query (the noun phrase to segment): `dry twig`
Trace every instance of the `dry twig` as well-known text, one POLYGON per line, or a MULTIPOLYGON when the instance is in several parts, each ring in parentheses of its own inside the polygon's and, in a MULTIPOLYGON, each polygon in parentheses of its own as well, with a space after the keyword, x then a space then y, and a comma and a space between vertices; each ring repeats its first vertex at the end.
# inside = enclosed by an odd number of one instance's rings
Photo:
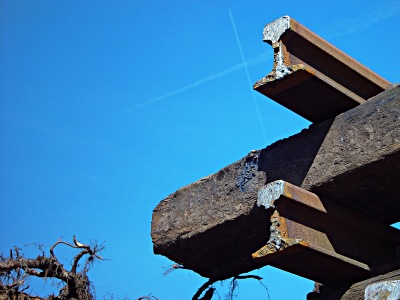
POLYGON ((25 258, 21 253, 19 248, 15 247, 14 251, 10 250, 10 257, 6 258, 0 255, 0 294, 15 295, 21 294, 27 287, 23 288, 26 279, 30 276, 35 276, 41 278, 50 278, 57 279, 64 283, 63 287, 61 288, 58 296, 51 296, 51 299, 58 300, 70 299, 89 300, 94 299, 93 292, 93 288, 88 278, 87 273, 92 263, 96 260, 104 260, 99 254, 104 248, 104 246, 95 244, 91 246, 78 242, 75 236, 73 236, 73 244, 60 240, 53 244, 49 251, 51 256, 47 257, 41 246, 39 248, 42 252, 42 254, 33 259, 25 258), (81 251, 73 258, 72 266, 70 270, 66 269, 62 263, 58 259, 54 253, 54 249, 61 244, 81 251), (88 256, 82 269, 78 272, 79 261, 85 256, 88 256))

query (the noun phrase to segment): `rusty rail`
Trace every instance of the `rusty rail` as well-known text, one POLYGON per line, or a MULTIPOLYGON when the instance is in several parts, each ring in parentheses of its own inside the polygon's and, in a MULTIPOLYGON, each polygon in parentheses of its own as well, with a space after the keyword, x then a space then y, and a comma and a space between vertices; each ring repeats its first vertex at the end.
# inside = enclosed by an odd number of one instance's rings
POLYGON ((272 72, 254 84, 254 89, 309 120, 313 122, 319 122, 331 118, 360 104, 388 88, 390 83, 305 27, 288 16, 284 16, 265 26, 263 34, 265 42, 271 44, 274 50, 274 63, 272 72))
POLYGON ((270 211, 270 234, 267 244, 251 255, 254 260, 265 265, 271 265, 298 275, 323 283, 331 283, 350 282, 372 276, 375 268, 382 265, 389 264, 397 259, 397 247, 400 243, 400 231, 336 204, 325 199, 321 199, 316 195, 284 181, 279 180, 262 187, 259 192, 257 204, 264 207, 270 211))

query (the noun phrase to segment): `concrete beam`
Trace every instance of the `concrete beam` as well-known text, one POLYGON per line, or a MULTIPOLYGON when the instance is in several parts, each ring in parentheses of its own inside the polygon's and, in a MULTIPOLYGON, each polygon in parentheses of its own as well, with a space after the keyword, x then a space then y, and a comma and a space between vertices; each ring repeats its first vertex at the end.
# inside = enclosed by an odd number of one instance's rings
POLYGON ((400 181, 400 87, 398 86, 374 97, 363 104, 332 119, 312 126, 296 135, 277 142, 259 151, 252 151, 249 155, 213 174, 178 190, 161 201, 153 211, 152 228, 152 236, 155 253, 163 255, 206 277, 224 279, 259 267, 263 265, 253 260, 250 255, 268 243, 270 233, 268 212, 256 206, 258 190, 266 184, 280 179, 293 184, 334 202, 388 224, 400 221, 400 191, 397 186, 400 181))
POLYGON ((398 292, 398 284, 400 281, 400 269, 397 261, 397 268, 392 268, 392 271, 386 271, 379 275, 354 283, 351 285, 323 285, 316 283, 313 291, 307 295, 307 300, 345 300, 368 299, 368 294, 372 291, 378 291, 372 294, 377 297, 372 299, 399 299, 395 293, 398 292))
POLYGON ((309 120, 313 122, 320 122, 333 117, 362 103, 388 88, 390 83, 302 25, 288 16, 284 16, 265 26, 264 31, 264 41, 272 45, 274 49, 274 63, 272 72, 254 84, 254 89, 309 120))

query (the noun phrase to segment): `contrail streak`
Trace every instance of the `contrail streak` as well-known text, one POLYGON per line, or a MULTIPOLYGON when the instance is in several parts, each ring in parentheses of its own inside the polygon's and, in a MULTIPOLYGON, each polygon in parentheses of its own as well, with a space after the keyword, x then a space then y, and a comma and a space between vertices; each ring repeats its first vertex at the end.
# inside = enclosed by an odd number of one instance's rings
POLYGON ((208 76, 193 83, 189 84, 171 92, 165 94, 148 100, 131 107, 127 109, 122 112, 114 114, 112 117, 114 117, 126 114, 136 110, 140 108, 148 106, 161 101, 189 90, 199 86, 208 82, 214 80, 218 79, 233 73, 239 71, 244 67, 247 71, 248 66, 256 65, 267 60, 269 56, 266 52, 256 57, 247 61, 243 61, 243 62, 235 65, 222 71, 208 76))
MULTIPOLYGON (((248 88, 252 87, 252 83, 250 75, 248 68, 248 65, 245 59, 240 41, 236 28, 234 20, 230 8, 229 11, 232 26, 235 34, 236 40, 238 46, 242 61, 245 71, 248 83, 248 88)), ((262 118, 259 107, 254 91, 251 88, 250 90, 255 107, 258 118, 259 124, 262 130, 265 146, 267 142, 267 137, 266 132, 262 118)))
POLYGON ((362 15, 355 16, 350 19, 343 20, 342 22, 338 22, 334 27, 330 28, 329 32, 325 35, 329 38, 335 38, 343 36, 357 32, 361 30, 388 18, 394 17, 400 13, 400 1, 392 1, 388 3, 380 3, 373 9, 362 15))

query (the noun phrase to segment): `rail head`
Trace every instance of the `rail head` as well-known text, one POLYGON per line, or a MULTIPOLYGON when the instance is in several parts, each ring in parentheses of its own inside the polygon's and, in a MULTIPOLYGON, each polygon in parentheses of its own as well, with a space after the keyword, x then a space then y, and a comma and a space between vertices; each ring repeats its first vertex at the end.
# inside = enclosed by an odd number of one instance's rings
MULTIPOLYGON (((390 85, 390 82, 374 72, 351 57, 301 24, 289 16, 283 16, 265 26, 263 32, 263 40, 274 47, 279 47, 279 41, 284 40, 284 36, 288 34, 289 32, 300 37, 318 48, 327 55, 332 57, 343 64, 365 77, 383 89, 387 89, 390 85)), ((290 53, 292 49, 284 42, 283 42, 288 49, 287 49, 290 53)), ((307 57, 302 57, 303 60, 307 57)))
POLYGON ((284 16, 264 26, 263 40, 272 46, 274 50, 274 61, 272 71, 253 85, 254 89, 312 122, 320 122, 334 117, 365 102, 369 99, 391 87, 389 82, 325 40, 289 16, 284 16))

